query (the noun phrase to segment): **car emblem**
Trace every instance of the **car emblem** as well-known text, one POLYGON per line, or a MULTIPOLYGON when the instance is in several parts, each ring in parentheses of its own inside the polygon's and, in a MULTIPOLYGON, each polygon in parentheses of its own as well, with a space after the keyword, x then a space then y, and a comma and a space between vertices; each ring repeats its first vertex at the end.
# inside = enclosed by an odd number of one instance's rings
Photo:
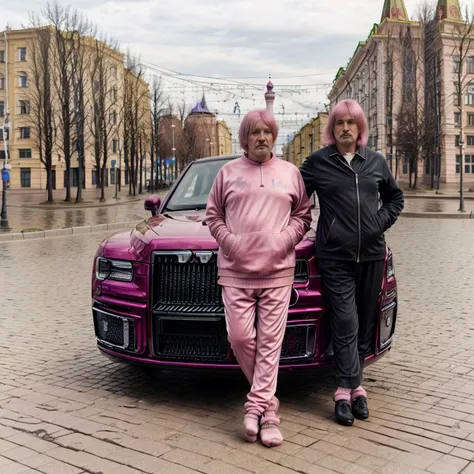
POLYGON ((106 332, 108 332, 108 322, 107 320, 103 320, 102 323, 103 327, 103 331, 106 332))
POLYGON ((195 253, 195 255, 199 260, 201 263, 206 264, 211 260, 213 256, 213 252, 211 251, 199 251, 195 253))

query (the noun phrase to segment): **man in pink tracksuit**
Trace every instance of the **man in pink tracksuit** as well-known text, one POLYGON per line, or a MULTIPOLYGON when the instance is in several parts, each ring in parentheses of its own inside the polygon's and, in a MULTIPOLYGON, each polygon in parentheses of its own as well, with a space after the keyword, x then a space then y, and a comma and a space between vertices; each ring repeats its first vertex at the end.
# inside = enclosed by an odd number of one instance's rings
POLYGON ((288 308, 294 276, 295 258, 295 247, 309 229, 311 222, 310 205, 300 173, 294 165, 276 158, 271 152, 278 135, 278 127, 273 116, 265 110, 255 110, 247 114, 241 124, 239 132, 240 145, 245 152, 243 156, 224 165, 216 177, 208 199, 206 219, 211 233, 219 244, 218 265, 219 283, 222 287, 229 341, 236 357, 251 386, 245 406, 244 437, 248 442, 255 442, 259 431, 262 443, 267 446, 276 446, 282 444, 283 438, 277 426, 280 421, 276 414, 279 403, 275 396, 281 347, 286 326, 288 308))

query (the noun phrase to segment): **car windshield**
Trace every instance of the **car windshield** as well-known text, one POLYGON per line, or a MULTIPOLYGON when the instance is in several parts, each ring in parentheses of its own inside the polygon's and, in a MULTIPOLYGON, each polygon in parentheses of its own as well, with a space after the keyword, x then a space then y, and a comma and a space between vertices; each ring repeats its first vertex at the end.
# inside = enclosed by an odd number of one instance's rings
POLYGON ((207 200, 213 183, 220 168, 233 158, 227 160, 223 159, 212 161, 196 161, 190 166, 182 177, 166 205, 165 211, 193 210, 206 209, 207 200))

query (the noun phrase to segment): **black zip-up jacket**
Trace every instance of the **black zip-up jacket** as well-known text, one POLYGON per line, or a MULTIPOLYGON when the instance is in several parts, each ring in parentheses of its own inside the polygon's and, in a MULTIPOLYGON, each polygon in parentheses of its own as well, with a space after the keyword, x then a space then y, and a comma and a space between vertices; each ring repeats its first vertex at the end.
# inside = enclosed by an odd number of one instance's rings
POLYGON ((320 214, 316 232, 316 257, 343 261, 364 262, 384 259, 386 251, 384 232, 394 224, 404 207, 403 193, 396 182, 383 156, 366 147, 359 147, 350 165, 337 149, 335 144, 312 153, 305 161, 300 169, 309 197, 316 191, 319 200, 320 214))

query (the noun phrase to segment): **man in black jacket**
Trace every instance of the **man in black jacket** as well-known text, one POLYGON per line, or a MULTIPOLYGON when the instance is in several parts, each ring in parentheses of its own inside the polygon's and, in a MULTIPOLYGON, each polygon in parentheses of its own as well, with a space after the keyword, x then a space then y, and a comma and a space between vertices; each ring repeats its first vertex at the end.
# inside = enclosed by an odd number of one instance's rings
POLYGON ((316 262, 321 275, 331 320, 337 389, 334 396, 336 421, 345 425, 352 425, 355 418, 368 419, 367 393, 362 386, 363 366, 366 354, 375 339, 375 333, 380 291, 383 277, 386 248, 384 232, 394 224, 404 206, 403 194, 395 181, 384 157, 366 147, 367 141, 367 122, 363 111, 359 104, 352 100, 345 100, 338 103, 330 112, 325 133, 325 143, 330 145, 311 154, 300 168, 309 198, 316 191, 319 200, 320 214, 316 234, 316 262))

